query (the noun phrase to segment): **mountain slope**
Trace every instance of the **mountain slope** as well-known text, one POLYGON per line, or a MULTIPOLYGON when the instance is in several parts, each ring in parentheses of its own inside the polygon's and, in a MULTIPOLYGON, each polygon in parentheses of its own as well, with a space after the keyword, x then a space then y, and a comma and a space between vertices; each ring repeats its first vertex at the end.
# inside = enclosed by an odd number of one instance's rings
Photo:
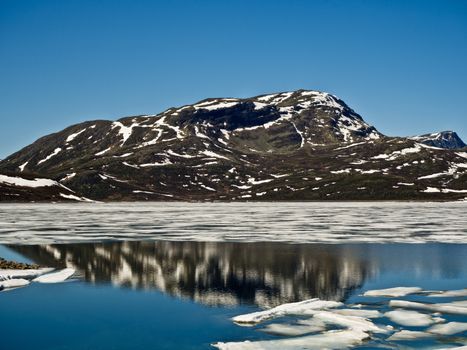
POLYGON ((89 201, 87 198, 81 197, 65 186, 55 181, 45 178, 40 178, 28 176, 21 176, 15 175, 11 176, 3 174, 0 174, 0 201, 9 201, 13 202, 20 201, 89 201))
POLYGON ((97 120, 78 124, 42 138, 0 162, 0 171, 30 172, 55 179, 83 196, 100 200, 300 200, 346 199, 455 199, 467 196, 467 152, 434 148, 409 138, 389 138, 381 134, 341 100, 332 95, 316 91, 299 90, 244 99, 227 98, 207 99, 192 105, 169 109, 160 114, 129 117, 114 121, 97 120))

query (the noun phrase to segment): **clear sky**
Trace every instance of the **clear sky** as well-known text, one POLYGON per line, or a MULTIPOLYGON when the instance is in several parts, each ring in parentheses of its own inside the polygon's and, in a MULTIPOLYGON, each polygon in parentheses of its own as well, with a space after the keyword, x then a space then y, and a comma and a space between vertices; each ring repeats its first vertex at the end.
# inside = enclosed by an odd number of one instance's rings
POLYGON ((379 130, 388 135, 409 135, 441 130, 455 130, 467 142, 467 1, 457 0, 387 0, 349 0, 217 1, 55 0, 0 0, 0 159, 44 135, 82 121, 94 119, 114 119, 129 115, 157 113, 169 107, 191 103, 207 97, 245 97, 265 93, 303 88, 327 91, 339 96, 379 130))

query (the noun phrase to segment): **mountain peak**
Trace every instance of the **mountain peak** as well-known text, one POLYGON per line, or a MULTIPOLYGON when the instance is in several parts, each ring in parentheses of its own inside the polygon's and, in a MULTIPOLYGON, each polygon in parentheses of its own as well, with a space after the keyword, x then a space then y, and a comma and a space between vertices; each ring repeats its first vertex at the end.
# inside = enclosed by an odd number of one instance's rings
POLYGON ((412 139, 427 145, 434 147, 449 149, 458 149, 466 147, 466 145, 456 132, 452 131, 443 131, 439 132, 427 134, 411 137, 412 139))
POLYGON ((189 105, 170 108, 160 114, 125 117, 116 121, 94 120, 71 126, 59 132, 45 136, 0 162, 0 171, 51 178, 69 188, 78 195, 96 200, 168 200, 231 200, 338 199, 456 198, 464 195, 467 172, 465 166, 465 153, 430 147, 430 142, 455 140, 457 134, 444 132, 416 138, 388 138, 380 133, 337 96, 312 89, 267 94, 246 98, 208 98, 189 105), (447 189, 445 178, 452 178, 447 189))

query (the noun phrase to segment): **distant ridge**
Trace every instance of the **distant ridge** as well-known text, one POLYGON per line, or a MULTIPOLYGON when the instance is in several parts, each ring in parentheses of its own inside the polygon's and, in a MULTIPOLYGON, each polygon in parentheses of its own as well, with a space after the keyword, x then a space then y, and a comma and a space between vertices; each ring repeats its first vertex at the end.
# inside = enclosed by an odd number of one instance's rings
MULTIPOLYGON (((467 198, 467 151, 463 142, 453 131, 413 137, 387 137, 370 125, 341 99, 328 93, 308 90, 298 90, 246 98, 209 98, 193 104, 169 109, 159 114, 128 117, 115 121, 97 120, 76 124, 56 133, 45 136, 0 162, 0 173, 17 176, 46 177, 64 185, 78 197, 109 201, 132 200, 229 200, 385 200, 392 199, 449 200, 467 198)), ((26 188, 0 180, 0 200, 28 200, 26 188)))

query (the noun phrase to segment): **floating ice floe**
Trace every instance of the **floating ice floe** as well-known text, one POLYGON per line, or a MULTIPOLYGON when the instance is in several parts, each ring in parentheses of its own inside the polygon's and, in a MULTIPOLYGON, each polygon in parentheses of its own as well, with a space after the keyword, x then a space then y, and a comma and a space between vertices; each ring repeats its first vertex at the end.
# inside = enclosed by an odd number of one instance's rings
POLYGON ((463 289, 459 290, 443 291, 430 293, 428 296, 431 297, 467 297, 467 289, 463 289))
POLYGON ((393 311, 385 312, 384 316, 390 319, 391 321, 400 325, 417 327, 422 326, 429 326, 437 322, 443 322, 445 319, 437 318, 433 318, 432 316, 415 311, 401 310, 397 310, 393 311))
POLYGON ((402 330, 393 334, 388 338, 387 339, 388 341, 405 340, 414 340, 418 339, 434 337, 434 334, 429 333, 421 331, 402 330))
POLYGON ((326 301, 315 298, 299 302, 283 304, 268 310, 250 313, 237 316, 233 318, 234 322, 242 324, 256 324, 266 320, 287 315, 310 315, 314 314, 314 311, 339 307, 343 305, 341 302, 331 301, 326 301))
POLYGON ((467 331, 467 323, 463 322, 451 322, 444 324, 440 324, 432 326, 428 331, 429 333, 433 333, 439 335, 451 335, 467 331))
POLYGON ((14 279, 10 279, 0 280, 0 290, 14 288, 22 287, 29 284, 30 283, 29 280, 28 280, 21 278, 16 278, 14 279))
POLYGON ((62 282, 69 278, 70 277, 75 273, 75 269, 71 268, 66 268, 59 271, 45 274, 38 277, 32 280, 33 282, 46 283, 57 283, 62 282))
MULTIPOLYGON (((370 304, 369 309, 364 309, 362 304, 350 304, 343 308, 344 303, 316 299, 311 299, 300 302, 284 304, 267 310, 237 316, 232 319, 237 323, 254 325, 273 318, 286 317, 273 323, 270 322, 258 330, 272 334, 283 338, 266 340, 227 342, 219 342, 211 345, 219 349, 226 350, 234 350, 319 349, 340 349, 353 347, 368 341, 368 345, 384 342, 403 341, 415 341, 421 339, 427 339, 431 342, 441 342, 442 338, 462 333, 467 331, 467 322, 453 321, 438 317, 442 314, 467 315, 467 304, 465 289, 445 291, 429 291, 416 287, 395 287, 384 289, 367 291, 363 296, 368 297, 382 296, 399 298, 416 293, 427 299, 434 296, 439 297, 465 297, 461 300, 457 300, 446 303, 427 303, 403 300, 401 299, 384 301, 385 306, 370 304), (395 327, 385 321, 385 318, 401 327, 395 327), (403 327, 423 327, 423 329, 411 330, 403 327), (386 311, 388 306, 396 310, 386 311)), ((443 347, 435 344, 433 349, 439 347, 443 347)), ((452 343, 453 348, 457 345, 452 343)))
POLYGON ((336 331, 330 331, 320 334, 276 340, 232 342, 226 343, 220 342, 212 345, 222 350, 277 350, 300 349, 314 350, 329 349, 343 349, 353 345, 358 345, 365 339, 369 337, 367 333, 353 330, 340 330, 336 331))
POLYGON ((53 268, 42 268, 40 269, 27 269, 23 270, 5 269, 0 269, 0 290, 23 287, 33 282, 46 283, 57 283, 62 282, 72 276, 76 271, 72 268, 66 268, 52 273, 53 268))
POLYGON ((277 335, 288 336, 298 336, 311 333, 322 332, 326 330, 326 326, 324 322, 317 320, 313 319, 309 320, 303 320, 296 324, 288 324, 278 323, 270 324, 261 329, 261 331, 277 335))
POLYGON ((421 310, 425 310, 433 312, 438 312, 443 313, 454 314, 467 315, 467 307, 454 303, 433 304, 429 304, 409 301, 399 300, 392 300, 389 302, 389 306, 395 308, 412 309, 421 310))
POLYGON ((22 270, 16 269, 0 269, 0 280, 3 279, 21 279, 19 278, 28 279, 32 279, 36 277, 52 271, 55 269, 51 268, 41 268, 39 269, 26 269, 22 270))
POLYGON ((382 314, 377 310, 354 309, 353 309, 335 309, 337 310, 332 310, 333 313, 335 313, 347 316, 355 316, 367 318, 377 318, 382 317, 382 314))
POLYGON ((364 296, 381 297, 400 297, 420 292, 422 289, 418 287, 393 287, 395 288, 391 288, 376 290, 371 290, 367 291, 362 295, 364 296))

